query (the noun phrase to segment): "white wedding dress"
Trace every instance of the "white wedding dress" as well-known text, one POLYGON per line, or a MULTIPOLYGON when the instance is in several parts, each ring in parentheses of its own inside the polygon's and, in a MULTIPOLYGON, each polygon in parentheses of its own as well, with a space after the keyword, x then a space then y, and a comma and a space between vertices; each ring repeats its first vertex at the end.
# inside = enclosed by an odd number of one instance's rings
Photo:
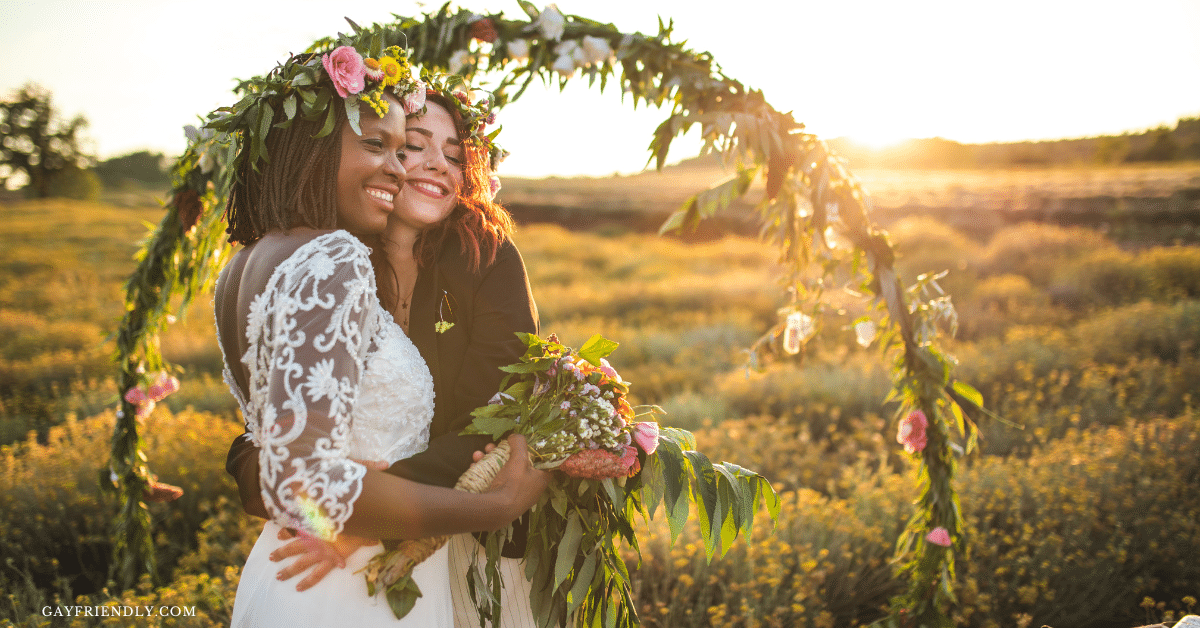
POLYGON ((397 461, 426 449, 433 410, 433 384, 427 366, 413 344, 378 301, 367 247, 347 232, 335 231, 318 236, 302 245, 274 270, 269 282, 251 304, 247 328, 248 349, 241 359, 250 376, 248 395, 244 396, 227 366, 224 377, 241 405, 251 437, 260 448, 260 482, 263 499, 272 520, 266 524, 243 568, 230 624, 235 628, 327 626, 454 628, 453 609, 446 547, 419 565, 412 575, 423 593, 405 619, 397 621, 382 593, 369 597, 361 569, 383 546, 363 547, 350 556, 344 569, 333 569, 317 586, 300 593, 295 588, 301 576, 282 583, 275 575, 288 561, 271 562, 268 555, 288 542, 276 538, 281 527, 298 528, 328 540, 340 532, 359 495, 366 468, 351 459, 397 461))

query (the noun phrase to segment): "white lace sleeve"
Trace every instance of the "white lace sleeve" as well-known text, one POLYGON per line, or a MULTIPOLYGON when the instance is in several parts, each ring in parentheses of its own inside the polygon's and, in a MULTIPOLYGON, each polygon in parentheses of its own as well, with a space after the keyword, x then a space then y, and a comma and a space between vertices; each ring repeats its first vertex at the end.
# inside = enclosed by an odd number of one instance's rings
POLYGON ((351 417, 361 376, 381 317, 367 247, 345 232, 332 232, 306 243, 276 268, 266 288, 251 304, 247 328, 248 350, 242 359, 251 376, 248 424, 260 447, 260 486, 267 511, 281 525, 300 528, 327 540, 340 533, 360 492, 366 468, 348 458, 351 417))

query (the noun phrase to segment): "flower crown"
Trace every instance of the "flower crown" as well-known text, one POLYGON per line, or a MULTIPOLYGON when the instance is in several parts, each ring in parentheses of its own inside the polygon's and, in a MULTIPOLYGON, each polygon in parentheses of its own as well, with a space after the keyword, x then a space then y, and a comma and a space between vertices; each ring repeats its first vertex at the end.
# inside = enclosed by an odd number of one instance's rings
POLYGON ((489 132, 487 128, 496 123, 498 109, 491 94, 486 93, 471 103, 471 94, 480 91, 473 88, 459 75, 434 75, 424 72, 422 78, 430 91, 441 95, 454 109, 462 121, 466 136, 464 140, 485 149, 489 156, 489 170, 494 172, 509 153, 493 141, 503 128, 498 126, 489 132))
POLYGON ((426 94, 425 84, 412 77, 412 68, 404 51, 397 45, 365 54, 361 50, 380 45, 364 46, 353 38, 342 35, 335 48, 325 54, 309 53, 294 55, 265 75, 243 81, 236 90, 244 97, 233 106, 220 108, 211 113, 205 127, 221 132, 240 135, 244 146, 249 148, 249 160, 252 165, 266 156, 266 138, 274 127, 286 128, 299 116, 308 121, 321 122, 323 126, 314 137, 324 137, 335 129, 335 108, 339 99, 352 129, 360 135, 360 104, 366 104, 382 118, 390 108, 384 94, 394 94, 408 115, 422 109, 426 94), (281 109, 287 117, 285 121, 274 124, 275 112, 281 109))

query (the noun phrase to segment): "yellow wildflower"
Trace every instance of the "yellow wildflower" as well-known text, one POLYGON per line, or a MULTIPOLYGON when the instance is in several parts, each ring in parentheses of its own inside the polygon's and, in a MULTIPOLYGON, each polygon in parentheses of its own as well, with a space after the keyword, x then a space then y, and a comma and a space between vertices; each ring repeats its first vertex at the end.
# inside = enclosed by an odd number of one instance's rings
POLYGON ((403 67, 394 57, 384 56, 379 61, 380 68, 384 76, 383 81, 385 86, 392 86, 398 83, 404 75, 403 67))

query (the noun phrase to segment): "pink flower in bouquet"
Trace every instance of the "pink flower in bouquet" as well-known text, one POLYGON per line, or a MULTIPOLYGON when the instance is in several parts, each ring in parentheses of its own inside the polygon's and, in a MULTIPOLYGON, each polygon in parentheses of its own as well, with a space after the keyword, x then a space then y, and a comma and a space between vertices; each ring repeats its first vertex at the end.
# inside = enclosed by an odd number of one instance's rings
POLYGON ((620 458, 619 463, 625 470, 626 477, 632 477, 640 471, 641 467, 638 458, 637 449, 632 446, 626 446, 624 455, 620 458))
MULTIPOLYGON (((580 478, 598 480, 627 476, 629 472, 628 452, 620 457, 605 449, 585 449, 569 456, 558 468, 569 476, 580 478)), ((636 463, 636 452, 633 458, 636 463)))
POLYGON ((903 445, 906 452, 911 453, 917 453, 923 451, 927 443, 926 429, 928 425, 928 420, 923 412, 919 410, 914 410, 900 422, 897 437, 897 442, 903 445))
POLYGON ((949 547, 952 545, 952 541, 946 528, 939 526, 930 531, 925 538, 928 542, 944 547, 949 547))
POLYGON ((659 438, 659 427, 657 423, 651 422, 640 422, 633 425, 632 432, 634 440, 641 449, 648 455, 653 454, 656 450, 659 438))
POLYGON ((621 382, 623 381, 617 372, 609 363, 606 359, 602 358, 600 359, 601 365, 599 370, 612 380, 617 382, 621 382))
POLYGON ((362 91, 365 85, 366 67, 363 57, 353 48, 349 46, 340 46, 332 52, 322 56, 322 62, 333 83, 338 94, 344 98, 362 91))

